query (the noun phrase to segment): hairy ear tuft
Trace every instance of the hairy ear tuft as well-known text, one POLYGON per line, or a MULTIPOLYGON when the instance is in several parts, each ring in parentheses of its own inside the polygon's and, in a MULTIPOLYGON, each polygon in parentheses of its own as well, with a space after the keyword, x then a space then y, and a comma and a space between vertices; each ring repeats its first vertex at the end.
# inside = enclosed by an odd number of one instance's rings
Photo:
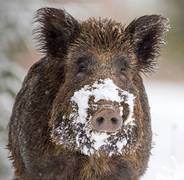
POLYGON ((35 38, 37 41, 41 52, 54 56, 61 56, 65 54, 70 43, 75 40, 75 39, 79 33, 80 26, 78 22, 69 14, 64 10, 52 8, 42 8, 37 11, 35 18, 36 27, 33 33, 36 34, 35 38))
POLYGON ((131 40, 133 44, 135 52, 139 61, 138 66, 140 70, 140 71, 147 72, 152 71, 154 68, 156 63, 155 59, 159 54, 161 45, 165 43, 163 39, 164 33, 168 31, 169 29, 169 23, 168 19, 160 15, 146 15, 134 20, 127 26, 126 30, 125 30, 128 36, 131 40))

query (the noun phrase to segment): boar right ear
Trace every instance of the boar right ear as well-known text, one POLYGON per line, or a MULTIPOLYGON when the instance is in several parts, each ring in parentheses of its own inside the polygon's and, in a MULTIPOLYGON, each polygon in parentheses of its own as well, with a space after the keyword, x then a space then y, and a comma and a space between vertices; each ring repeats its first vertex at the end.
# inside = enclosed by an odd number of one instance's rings
POLYGON ((63 56, 66 52, 69 44, 74 41, 77 36, 79 33, 80 26, 77 20, 76 20, 69 14, 64 10, 52 8, 42 8, 37 11, 35 18, 36 26, 38 23, 38 27, 37 27, 34 32, 36 35, 35 39, 36 39, 39 44, 39 48, 41 52, 57 57, 58 56, 63 56))
POLYGON ((169 25, 168 19, 160 15, 146 15, 134 20, 127 26, 126 30, 125 30, 128 36, 132 43, 139 62, 138 63, 139 70, 144 71, 144 72, 151 71, 153 70, 156 63, 155 59, 159 54, 160 50, 160 46, 164 43, 163 38, 164 32, 168 31, 169 25))

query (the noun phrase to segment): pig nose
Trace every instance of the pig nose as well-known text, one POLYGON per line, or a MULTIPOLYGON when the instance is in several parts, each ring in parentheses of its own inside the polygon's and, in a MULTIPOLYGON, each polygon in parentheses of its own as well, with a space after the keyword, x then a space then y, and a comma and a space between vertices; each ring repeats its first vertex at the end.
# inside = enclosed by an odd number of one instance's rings
POLYGON ((106 109, 96 113, 92 119, 91 125, 92 123, 92 128, 98 132, 111 132, 111 133, 116 131, 121 128, 122 124, 122 120, 119 112, 116 111, 111 109, 106 109))

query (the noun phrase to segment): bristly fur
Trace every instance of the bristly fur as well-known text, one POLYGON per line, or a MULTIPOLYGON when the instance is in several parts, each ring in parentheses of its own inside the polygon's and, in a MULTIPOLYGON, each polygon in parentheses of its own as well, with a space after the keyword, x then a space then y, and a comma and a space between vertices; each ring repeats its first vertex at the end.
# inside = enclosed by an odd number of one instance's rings
POLYGON ((147 72, 151 72, 155 69, 154 68, 157 63, 155 59, 155 58, 159 56, 160 52, 160 48, 163 43, 164 45, 164 41, 163 37, 164 33, 168 31, 169 27, 169 23, 168 19, 160 15, 146 15, 132 21, 127 27, 125 31, 129 34, 129 36, 131 39, 135 49, 134 49, 136 54, 139 61, 139 65, 140 71, 147 72))
POLYGON ((91 18, 81 23, 81 33, 79 38, 78 39, 78 43, 87 45, 88 47, 93 48, 100 50, 104 50, 108 51, 109 50, 111 51, 119 49, 117 50, 119 50, 123 48, 126 43, 125 41, 127 40, 124 31, 124 26, 120 23, 118 23, 112 19, 100 18, 94 19, 96 18, 91 18))
POLYGON ((40 51, 49 55, 51 55, 55 57, 60 56, 61 56, 66 53, 68 45, 73 41, 74 41, 77 35, 78 35, 79 29, 80 27, 78 22, 69 14, 64 10, 52 8, 42 8, 37 11, 37 12, 35 16, 35 21, 38 25, 38 27, 37 28, 33 30, 33 34, 36 34, 35 39, 37 40, 40 51))
POLYGON ((137 57, 139 63, 136 65, 137 71, 145 73, 153 71, 157 64, 156 58, 159 54, 161 45, 164 44, 163 38, 164 32, 168 31, 169 25, 168 19, 167 19, 160 15, 146 15, 134 20, 125 28, 122 24, 110 19, 105 19, 101 18, 95 19, 96 18, 91 18, 86 21, 80 23, 65 11, 60 9, 50 8, 42 8, 37 11, 35 18, 35 22, 38 23, 38 27, 33 31, 36 35, 35 37, 39 43, 39 45, 41 52, 51 55, 55 57, 60 57, 67 53, 66 52, 71 44, 72 43, 76 46, 93 48, 99 51, 113 51, 118 50, 131 55, 133 50, 137 57))
MULTIPOLYGON (((37 11, 36 20, 38 27, 35 31, 42 52, 45 53, 45 57, 31 67, 16 98, 9 125, 9 138, 8 149, 10 150, 16 177, 20 180, 109 180, 138 180, 144 173, 147 167, 151 150, 152 136, 149 104, 142 79, 139 73, 149 71, 153 68, 155 62, 154 58, 159 54, 163 34, 167 28, 167 20, 161 16, 154 15, 150 16, 144 16, 133 21, 129 26, 125 27, 120 23, 106 19, 96 19, 92 18, 86 21, 80 23, 63 10, 52 8, 44 8, 37 11), (51 135, 52 131, 51 125, 56 124, 63 119, 63 114, 68 114, 74 108, 70 100, 74 93, 86 85, 90 85, 97 80, 111 78, 119 88, 133 93, 135 97, 134 109, 133 114, 136 120, 135 133, 126 132, 126 137, 134 135, 135 139, 128 139, 127 143, 128 147, 126 153, 116 153, 111 156, 107 156, 104 152, 104 149, 88 156, 74 148, 65 147, 66 143, 56 144, 53 140, 51 135), (126 61, 132 61, 126 67, 126 61), (82 56, 84 61, 79 61, 82 56)), ((122 122, 130 112, 126 107, 125 103, 122 103, 124 117, 122 117, 122 122)), ((96 109, 89 103, 89 112, 92 116, 96 113, 96 109)), ((69 136, 66 136, 66 141, 70 136, 76 138, 74 131, 69 127, 69 136)), ((69 120, 65 123, 71 125, 72 122, 69 120)), ((103 105, 101 101, 97 106, 103 105)), ((116 148, 112 142, 111 147, 116 148)), ((87 118, 83 121, 87 122, 87 118)))

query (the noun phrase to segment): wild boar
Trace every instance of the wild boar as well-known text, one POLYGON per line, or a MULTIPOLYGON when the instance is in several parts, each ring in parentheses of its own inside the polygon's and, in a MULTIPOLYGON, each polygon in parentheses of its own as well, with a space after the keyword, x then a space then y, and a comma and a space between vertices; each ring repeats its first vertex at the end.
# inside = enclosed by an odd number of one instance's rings
POLYGON ((31 67, 16 98, 9 126, 9 142, 8 147, 11 153, 11 157, 15 170, 15 177, 19 180, 138 180, 144 173, 147 167, 150 154, 152 139, 152 134, 150 116, 150 110, 141 74, 152 71, 156 63, 155 59, 159 54, 164 34, 168 28, 168 20, 160 15, 146 15, 132 21, 129 25, 125 26, 111 19, 99 18, 91 18, 82 22, 78 21, 65 11, 60 9, 50 8, 43 8, 37 11, 36 20, 38 25, 36 32, 41 51, 44 53, 44 57, 31 67))

